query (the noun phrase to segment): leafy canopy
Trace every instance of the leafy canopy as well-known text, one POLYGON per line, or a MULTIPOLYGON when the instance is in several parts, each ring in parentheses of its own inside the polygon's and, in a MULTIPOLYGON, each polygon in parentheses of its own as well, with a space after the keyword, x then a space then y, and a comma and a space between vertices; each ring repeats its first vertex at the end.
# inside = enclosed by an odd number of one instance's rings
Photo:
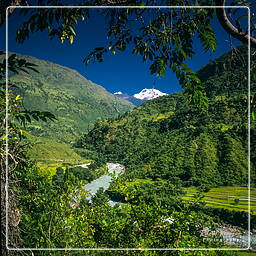
MULTIPOLYGON (((198 77, 187 65, 187 60, 192 59, 194 54, 193 43, 197 37, 205 51, 216 51, 217 42, 211 22, 214 16, 215 8, 189 8, 185 6, 212 6, 225 4, 225 1, 219 1, 220 3, 212 0, 186 1, 181 0, 165 1, 161 3, 164 6, 178 6, 175 8, 147 8, 158 4, 154 1, 147 1, 147 3, 140 1, 95 1, 76 3, 81 5, 85 4, 95 6, 103 5, 114 8, 95 9, 106 19, 108 37, 105 45, 96 48, 83 60, 87 65, 92 59, 101 62, 103 61, 104 54, 109 53, 115 54, 119 51, 123 51, 131 49, 132 53, 142 56, 142 61, 151 63, 150 68, 150 73, 159 77, 164 76, 169 68, 174 72, 189 98, 191 102, 201 109, 206 109, 208 105, 208 99, 205 94, 204 87, 198 77), (128 6, 130 7, 115 8, 115 5, 128 6)), ((88 21, 95 10, 87 8, 69 8, 37 9, 21 9, 21 13, 28 17, 21 28, 17 32, 17 41, 22 43, 28 38, 30 34, 39 31, 48 30, 50 38, 57 37, 62 43, 66 40, 72 44, 76 35, 76 25, 81 21, 88 21)), ((228 9, 228 17, 233 19, 240 32, 247 29, 243 24, 242 20, 247 14, 247 10, 245 7, 242 12, 237 12, 238 9, 228 9)), ((47 2, 48 5, 59 5, 66 4, 62 1, 52 0, 47 2)), ((249 1, 234 1, 229 5, 249 5, 249 1)))

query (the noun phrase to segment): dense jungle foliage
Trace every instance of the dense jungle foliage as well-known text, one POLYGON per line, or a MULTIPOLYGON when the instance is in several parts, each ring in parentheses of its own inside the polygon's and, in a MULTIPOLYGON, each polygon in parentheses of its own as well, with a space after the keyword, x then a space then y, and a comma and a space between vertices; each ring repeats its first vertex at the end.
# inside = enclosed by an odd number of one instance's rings
MULTIPOLYGON (((9 148, 8 155, 9 165, 8 174, 11 181, 8 185, 8 193, 10 202, 8 210, 8 234, 7 241, 9 248, 32 248, 158 248, 178 248, 183 247, 204 248, 208 247, 213 248, 226 246, 215 231, 216 225, 211 217, 203 212, 204 207, 200 200, 200 196, 189 202, 181 200, 182 190, 180 182, 157 181, 152 187, 147 184, 134 188, 130 191, 125 189, 122 178, 115 180, 113 184, 125 202, 124 204, 117 204, 113 207, 108 204, 108 196, 101 190, 93 197, 91 202, 86 199, 87 195, 82 185, 94 178, 86 175, 81 178, 79 170, 66 167, 58 168, 56 174, 44 173, 27 156, 28 146, 25 142, 23 126, 34 118, 42 121, 55 118, 49 112, 28 113, 23 107, 20 98, 15 95, 17 87, 13 85, 8 92, 10 108, 8 109, 10 117, 9 124, 9 148), (204 227, 210 228, 210 232, 207 240, 201 233, 204 227)), ((200 251, 124 251, 115 251, 115 255, 201 255, 200 251)), ((14 64, 16 72, 23 69, 23 66, 34 68, 32 64, 20 60, 15 56, 10 56, 10 69, 14 64)), ((84 251, 66 252, 50 251, 37 251, 35 255, 84 255, 84 251)), ((210 251, 204 255, 223 255, 232 254, 232 252, 210 251)), ((5 90, 2 86, 2 96, 1 113, 4 114, 5 98, 5 90)), ((102 251, 100 255, 113 255, 112 251, 102 251)), ((1 137, 1 148, 4 148, 5 136, 1 137)), ((9 251, 7 255, 17 255, 17 251, 9 251)), ((1 157, 1 166, 5 168, 5 163, 1 157)), ((90 255, 98 255, 98 251, 92 251, 90 255)))
MULTIPOLYGON (((30 120, 43 121, 56 119, 46 108, 43 112, 33 111, 33 105, 27 106, 27 99, 23 105, 18 94, 22 94, 22 83, 6 92, 4 88, 4 62, 0 69, 1 81, 1 116, 5 114, 5 95, 8 94, 10 107, 8 111, 11 118, 9 124, 9 150, 6 157, 9 162, 9 176, 11 181, 8 186, 10 204, 8 209, 9 213, 7 242, 10 247, 67 248, 65 252, 49 251, 21 252, 30 255, 83 255, 88 252, 80 251, 70 252, 68 247, 125 248, 184 247, 204 248, 226 246, 215 231, 216 226, 212 218, 204 213, 199 194, 191 203, 182 200, 182 186, 196 185, 209 187, 219 184, 246 184, 246 141, 247 137, 245 76, 242 69, 246 67, 240 58, 230 69, 226 67, 230 62, 213 64, 209 71, 200 73, 203 81, 211 94, 209 107, 204 93, 204 88, 197 77, 184 63, 193 55, 193 37, 196 33, 205 51, 215 50, 217 42, 211 24, 214 10, 195 9, 182 15, 178 12, 160 13, 153 22, 152 26, 143 22, 140 30, 144 37, 130 35, 130 30, 119 29, 128 22, 127 16, 141 15, 141 11, 114 10, 108 15, 111 19, 108 32, 110 44, 95 49, 85 62, 94 57, 101 61, 103 53, 110 51, 124 51, 130 42, 134 42, 133 53, 141 55, 144 62, 148 57, 153 62, 150 68, 151 74, 165 75, 166 68, 170 67, 177 77, 193 103, 202 109, 209 108, 208 112, 202 113, 190 105, 182 93, 155 100, 116 120, 99 122, 89 134, 92 138, 84 138, 76 144, 81 147, 77 152, 93 155, 95 159, 104 157, 124 163, 128 168, 126 174, 114 181, 109 193, 117 191, 124 203, 112 207, 107 203, 108 196, 100 190, 90 203, 86 198, 86 194, 82 186, 93 177, 85 175, 80 177, 80 170, 60 167, 54 175, 43 174, 27 155, 28 147, 24 141, 24 125, 38 131, 41 135, 48 136, 42 123, 36 127, 30 120), (202 231, 206 226, 210 231, 207 237, 202 235, 202 231), (148 47, 144 46, 150 39, 154 35, 154 42, 148 47), (168 32, 166 16, 172 25, 168 32), (135 186, 125 186, 126 182, 133 182, 135 186), (168 48, 166 43, 172 41, 168 48), (215 74, 208 76, 209 72, 215 74)), ((83 12, 79 9, 47 10, 37 11, 27 8, 33 13, 17 32, 17 40, 22 43, 33 32, 49 30, 49 37, 58 37, 62 43, 66 40, 72 43, 76 34, 74 28, 79 18, 87 20, 89 12, 83 12)), ((93 251, 87 254, 98 255, 226 255, 230 252, 214 251, 125 251, 93 251)), ((50 124, 52 130, 61 128, 61 132, 56 138, 70 143, 76 131, 70 124, 63 132, 64 123, 58 122, 56 127, 50 124)), ((34 66, 10 56, 10 69, 14 68, 16 73, 28 68, 33 73, 34 66)), ((4 128, 1 128, 1 167, 5 167, 3 146, 5 142, 4 128)), ((53 111, 56 116, 62 111, 67 117, 71 111, 63 104, 58 113, 53 111)), ((69 91, 61 96, 70 102, 74 100, 69 91)), ((38 96, 42 96, 44 92, 34 88, 33 100, 38 96)), ((60 100, 58 93, 53 93, 51 100, 60 100)), ((44 81, 44 77, 52 76, 48 72, 36 82, 44 81)), ((60 82, 62 75, 61 71, 55 78, 60 82)), ((216 2, 203 0, 198 2, 205 4, 216 2)), ((30 88, 25 86, 27 90, 24 96, 30 94, 30 88)), ((97 103, 92 110, 105 104, 97 103)), ((175 0, 172 4, 180 4, 180 0, 175 0)), ((2 124, 6 126, 7 120, 3 118, 2 124)), ((40 98, 36 99, 35 106, 40 102, 40 98)), ((252 152, 256 144, 252 141, 252 152)), ((12 83, 22 81, 21 77, 12 83)), ((77 117, 80 113, 72 112, 77 117)), ((47 80, 43 85, 47 88, 47 80)), ((254 126, 251 133, 255 134, 254 126)), ((38 1, 41 5, 45 1, 38 1)))
MULTIPOLYGON (((240 47, 212 61, 196 73, 200 78, 209 98, 208 110, 204 112, 200 111, 189 104, 188 98, 181 92, 149 101, 116 119, 101 121, 95 124, 94 128, 79 141, 76 146, 87 149, 93 149, 104 154, 109 161, 116 161, 124 164, 127 168, 126 178, 149 178, 154 180, 161 179, 172 181, 178 179, 186 186, 200 186, 208 188, 218 185, 247 185, 248 157, 248 131, 247 108, 248 83, 247 76, 247 47, 240 47)), ((252 139, 251 162, 255 163, 255 126, 253 122, 251 128, 252 139)), ((251 93, 256 92, 255 81, 251 81, 251 93)), ((252 54, 252 66, 255 65, 256 57, 252 54)), ((251 182, 255 182, 254 170, 251 182)), ((252 171, 254 167, 252 163, 252 171)))

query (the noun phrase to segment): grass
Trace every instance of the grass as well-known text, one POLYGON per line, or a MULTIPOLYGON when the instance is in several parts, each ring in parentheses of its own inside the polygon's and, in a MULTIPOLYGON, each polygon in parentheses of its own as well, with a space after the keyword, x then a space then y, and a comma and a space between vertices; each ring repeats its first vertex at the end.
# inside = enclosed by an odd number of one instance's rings
MULTIPOLYGON (((245 187, 221 187, 217 188, 213 188, 208 192, 203 193, 204 196, 203 199, 207 206, 214 208, 223 208, 231 210, 248 212, 248 189, 245 187)), ((250 193, 251 211, 252 214, 256 215, 256 189, 252 188, 250 193)), ((192 187, 186 190, 187 194, 182 198, 186 200, 191 200, 196 193, 198 192, 196 188, 192 187)))
POLYGON ((47 175, 52 176, 56 173, 56 169, 59 167, 64 167, 73 166, 79 164, 83 164, 91 162, 91 160, 86 159, 77 154, 68 144, 60 143, 52 139, 31 136, 30 138, 33 142, 33 145, 29 152, 30 157, 34 160, 39 168, 39 173, 43 175, 47 175))
POLYGON ((146 183, 151 184, 155 182, 150 179, 134 179, 131 181, 127 181, 125 182, 125 186, 130 187, 134 187, 132 186, 138 185, 144 183, 146 183))
POLYGON ((237 254, 240 256, 256 256, 256 252, 238 252, 237 254))
POLYGON ((59 167, 63 167, 62 164, 63 163, 50 163, 52 164, 48 163, 38 162, 37 165, 39 168, 39 175, 44 175, 42 176, 46 175, 50 177, 51 177, 56 174, 56 169, 59 167))
POLYGON ((67 144, 61 143, 56 141, 52 139, 44 138, 40 137, 40 138, 32 136, 33 144, 34 144, 30 150, 29 153, 31 158, 36 161, 39 162, 43 162, 54 163, 58 162, 77 163, 75 164, 90 162, 79 155, 67 144))
POLYGON ((131 110, 134 106, 132 103, 117 97, 107 91, 102 87, 88 80, 77 72, 66 67, 47 61, 42 60, 32 57, 21 55, 17 56, 37 65, 36 69, 40 72, 29 72, 29 74, 22 72, 18 74, 13 74, 10 78, 13 83, 18 87, 16 91, 23 99, 24 107, 29 110, 49 111, 57 117, 57 120, 53 122, 33 121, 27 125, 27 129, 36 136, 53 138, 63 142, 70 143, 75 142, 83 134, 89 130, 98 119, 103 119, 112 118, 131 110))

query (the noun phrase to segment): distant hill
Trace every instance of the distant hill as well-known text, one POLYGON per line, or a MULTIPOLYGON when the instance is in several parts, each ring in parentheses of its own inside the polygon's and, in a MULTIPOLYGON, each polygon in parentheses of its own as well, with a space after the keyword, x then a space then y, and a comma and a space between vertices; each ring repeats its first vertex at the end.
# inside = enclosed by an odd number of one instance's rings
POLYGON ((132 109, 134 105, 128 101, 116 97, 107 91, 102 87, 88 80, 76 71, 66 67, 47 61, 28 56, 20 55, 17 56, 37 65, 36 69, 40 72, 38 73, 31 71, 29 74, 23 73, 16 75, 11 75, 11 81, 15 82, 18 86, 17 93, 23 97, 24 101, 24 107, 31 110, 51 111, 58 119, 58 121, 45 123, 43 122, 35 122, 27 127, 33 135, 51 138, 68 143, 75 141, 82 133, 92 127, 95 121, 99 119, 104 119, 118 116, 132 109))
MULTIPOLYGON (((97 123, 94 129, 80 140, 80 146, 89 149, 96 149, 105 155, 109 161, 114 161, 122 163, 126 166, 127 170, 126 176, 132 178, 168 179, 174 182, 179 180, 188 186, 203 186, 210 187, 218 185, 247 185, 248 162, 247 161, 248 149, 247 100, 248 89, 247 74, 247 64, 246 49, 242 47, 224 55, 205 66, 198 73, 209 97, 209 107, 208 112, 201 112, 191 105, 185 95, 181 92, 147 101, 141 106, 115 120, 107 120, 97 123)), ((256 132, 254 123, 252 123, 251 130, 252 137, 251 146, 251 162, 256 163, 255 147, 256 143, 255 138, 256 132)), ((251 181, 255 182, 254 165, 252 165, 251 181)), ((251 93, 256 92, 255 82, 251 82, 251 93)), ((256 57, 252 55, 252 62, 256 63, 256 57)))

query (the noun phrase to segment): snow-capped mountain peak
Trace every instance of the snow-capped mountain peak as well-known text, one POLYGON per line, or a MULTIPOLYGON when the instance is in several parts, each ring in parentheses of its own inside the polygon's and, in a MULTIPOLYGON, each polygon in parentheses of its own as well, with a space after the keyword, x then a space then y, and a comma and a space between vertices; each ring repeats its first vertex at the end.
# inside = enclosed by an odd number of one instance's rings
POLYGON ((133 95, 135 98, 143 100, 150 100, 164 95, 168 95, 167 94, 160 91, 156 89, 145 89, 147 88, 144 89, 139 93, 133 95))
POLYGON ((150 100, 167 94, 160 91, 156 89, 148 89, 144 88, 140 93, 135 94, 132 96, 131 96, 126 93, 124 93, 120 91, 114 93, 115 96, 129 101, 133 103, 133 104, 137 106, 141 105, 144 101, 150 100))
POLYGON ((114 95, 122 95, 124 93, 120 91, 117 92, 115 92, 114 95))

